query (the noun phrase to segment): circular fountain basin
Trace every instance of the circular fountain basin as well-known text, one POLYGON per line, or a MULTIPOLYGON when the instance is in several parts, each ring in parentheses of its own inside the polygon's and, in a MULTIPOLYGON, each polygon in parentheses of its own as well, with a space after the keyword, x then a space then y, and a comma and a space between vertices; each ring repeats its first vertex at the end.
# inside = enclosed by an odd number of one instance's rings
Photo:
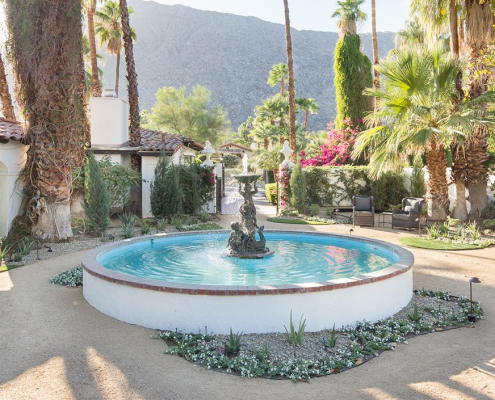
POLYGON ((229 231, 212 231, 157 235, 131 239, 102 246, 85 254, 82 261, 84 272, 83 296, 93 307, 110 316, 125 322, 152 328, 193 332, 207 328, 209 332, 228 333, 230 329, 247 333, 283 332, 288 323, 291 310, 295 320, 304 314, 309 332, 336 326, 351 325, 364 320, 373 322, 395 314, 411 300, 413 286, 412 277, 413 255, 403 248, 384 242, 365 238, 308 232, 266 231, 267 244, 275 254, 259 260, 233 258, 225 256, 225 247, 229 231))

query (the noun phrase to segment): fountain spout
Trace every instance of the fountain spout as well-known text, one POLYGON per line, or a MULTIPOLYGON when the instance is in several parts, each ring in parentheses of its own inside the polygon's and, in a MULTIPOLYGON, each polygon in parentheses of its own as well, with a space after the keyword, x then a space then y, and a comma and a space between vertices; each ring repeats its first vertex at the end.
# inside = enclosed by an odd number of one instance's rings
POLYGON ((246 153, 245 153, 242 160, 243 170, 243 175, 247 175, 248 173, 248 157, 246 153))

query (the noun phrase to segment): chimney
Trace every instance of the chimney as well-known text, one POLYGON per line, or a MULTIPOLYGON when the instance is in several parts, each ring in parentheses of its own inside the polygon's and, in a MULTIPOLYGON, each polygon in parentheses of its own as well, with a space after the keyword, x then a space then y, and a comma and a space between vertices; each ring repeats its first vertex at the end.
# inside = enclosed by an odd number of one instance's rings
POLYGON ((116 147, 121 146, 124 142, 128 141, 128 106, 127 102, 119 98, 113 97, 91 97, 90 102, 91 141, 93 147, 97 146, 116 147))

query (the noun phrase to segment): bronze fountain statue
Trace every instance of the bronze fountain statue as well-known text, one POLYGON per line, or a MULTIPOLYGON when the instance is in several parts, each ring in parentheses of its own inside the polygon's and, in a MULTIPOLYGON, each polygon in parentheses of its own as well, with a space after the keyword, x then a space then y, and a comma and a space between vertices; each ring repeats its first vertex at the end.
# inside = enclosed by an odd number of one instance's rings
POLYGON ((266 246, 266 240, 263 233, 264 226, 258 227, 256 217, 256 209, 253 200, 253 195, 258 192, 255 181, 262 175, 252 175, 244 174, 234 176, 239 183, 239 192, 245 200, 240 207, 241 218, 241 222, 233 222, 231 225, 232 231, 228 241, 229 253, 230 257, 251 258, 262 258, 274 253, 266 246), (256 239, 256 233, 259 236, 259 240, 256 239))

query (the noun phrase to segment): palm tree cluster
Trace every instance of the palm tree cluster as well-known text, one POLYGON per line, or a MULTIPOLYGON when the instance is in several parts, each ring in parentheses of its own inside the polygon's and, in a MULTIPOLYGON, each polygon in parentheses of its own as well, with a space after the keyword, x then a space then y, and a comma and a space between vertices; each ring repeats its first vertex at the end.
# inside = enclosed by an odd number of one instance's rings
POLYGON ((365 153, 370 154, 370 170, 375 177, 387 170, 394 170, 404 163, 404 157, 425 152, 429 175, 427 196, 430 217, 435 220, 445 220, 449 210, 446 151, 445 150, 452 142, 466 149, 473 137, 473 126, 487 126, 495 122, 491 114, 484 111, 487 104, 495 100, 495 93, 487 92, 474 99, 467 99, 460 103, 455 102, 458 96, 456 83, 460 68, 458 61, 438 47, 431 50, 426 48, 419 51, 407 50, 396 53, 380 63, 378 70, 382 77, 382 90, 368 90, 369 94, 379 99, 379 109, 368 115, 365 120, 371 128, 361 133, 356 140, 354 156, 358 157, 365 153))

